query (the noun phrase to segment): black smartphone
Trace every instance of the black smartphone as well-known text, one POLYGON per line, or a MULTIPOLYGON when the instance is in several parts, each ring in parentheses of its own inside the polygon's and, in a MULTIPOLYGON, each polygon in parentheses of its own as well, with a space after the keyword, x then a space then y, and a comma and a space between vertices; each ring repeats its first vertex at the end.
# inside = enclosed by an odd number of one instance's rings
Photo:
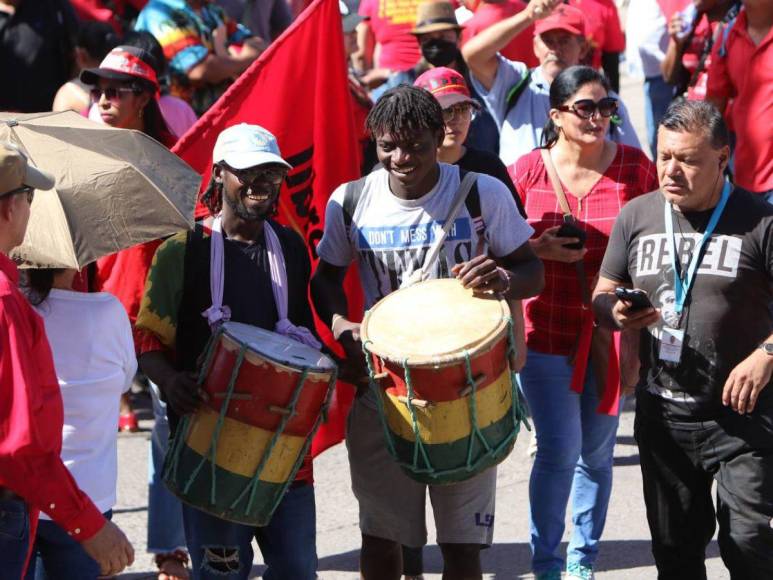
POLYGON ((580 242, 563 245, 569 249, 581 249, 584 247, 587 235, 586 232, 575 224, 569 221, 564 221, 555 235, 558 237, 567 238, 578 238, 580 242))
POLYGON ((630 303, 632 310, 639 310, 653 307, 653 306, 646 292, 637 289, 633 290, 622 287, 617 287, 615 290, 615 295, 621 300, 630 303))

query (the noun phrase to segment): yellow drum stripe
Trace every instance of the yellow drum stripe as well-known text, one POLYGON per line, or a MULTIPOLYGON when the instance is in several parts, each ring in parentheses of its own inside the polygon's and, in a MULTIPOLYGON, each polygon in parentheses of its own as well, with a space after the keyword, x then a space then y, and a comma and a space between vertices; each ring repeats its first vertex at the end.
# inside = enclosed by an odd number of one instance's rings
MULTIPOLYGON (((472 430, 468 395, 464 398, 433 404, 425 408, 414 406, 419 424, 419 431, 422 441, 428 444, 439 444, 450 443, 469 436, 472 430)), ((506 369, 493 383, 476 393, 478 426, 484 428, 500 420, 510 411, 512 404, 511 379, 509 369, 506 369)), ((413 424, 407 405, 392 395, 381 390, 388 425, 394 434, 408 441, 414 441, 413 424)))
MULTIPOLYGON (((249 478, 253 477, 273 433, 230 418, 226 417, 221 428, 217 446, 216 464, 227 471, 249 478)), ((298 436, 280 435, 264 468, 259 480, 270 483, 283 483, 289 478, 292 468, 301 452, 305 439, 298 436)), ((192 419, 185 444, 204 457, 209 449, 218 419, 218 413, 203 405, 192 419)))

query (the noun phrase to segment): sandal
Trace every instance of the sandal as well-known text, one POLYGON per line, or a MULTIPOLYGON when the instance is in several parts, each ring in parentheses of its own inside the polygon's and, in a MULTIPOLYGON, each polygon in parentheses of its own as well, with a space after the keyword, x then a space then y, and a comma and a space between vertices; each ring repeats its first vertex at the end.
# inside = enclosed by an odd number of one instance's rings
POLYGON ((170 553, 157 554, 155 557, 155 563, 159 570, 158 580, 189 580, 190 576, 187 566, 189 561, 188 554, 183 550, 177 550, 170 553))

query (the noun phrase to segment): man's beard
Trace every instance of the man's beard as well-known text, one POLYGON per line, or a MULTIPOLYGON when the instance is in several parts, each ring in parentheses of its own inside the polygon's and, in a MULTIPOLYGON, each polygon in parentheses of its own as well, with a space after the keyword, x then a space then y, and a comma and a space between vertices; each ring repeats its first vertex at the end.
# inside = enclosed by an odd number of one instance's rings
POLYGON ((250 222, 264 221, 274 214, 277 201, 276 199, 264 209, 260 210, 250 211, 243 202, 240 194, 238 199, 233 199, 226 195, 223 195, 225 201, 236 216, 245 221, 250 222))

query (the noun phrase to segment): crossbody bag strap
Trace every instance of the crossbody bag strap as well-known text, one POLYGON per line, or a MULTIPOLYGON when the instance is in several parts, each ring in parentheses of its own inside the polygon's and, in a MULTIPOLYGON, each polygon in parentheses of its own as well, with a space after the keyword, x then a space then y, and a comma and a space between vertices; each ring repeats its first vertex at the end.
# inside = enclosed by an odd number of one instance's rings
MULTIPOLYGON (((574 223, 575 221, 565 193, 562 186, 548 149, 542 148, 540 153, 550 181, 562 211, 565 222, 574 223)), ((582 259, 574 263, 580 287, 582 304, 586 308, 590 308, 591 304, 591 299, 590 292, 584 267, 584 260, 582 259)))
POLYGON ((557 198, 563 214, 566 219, 567 215, 573 219, 573 215, 569 206, 567 198, 560 181, 548 149, 542 148, 540 152, 542 159, 555 194, 557 198))

